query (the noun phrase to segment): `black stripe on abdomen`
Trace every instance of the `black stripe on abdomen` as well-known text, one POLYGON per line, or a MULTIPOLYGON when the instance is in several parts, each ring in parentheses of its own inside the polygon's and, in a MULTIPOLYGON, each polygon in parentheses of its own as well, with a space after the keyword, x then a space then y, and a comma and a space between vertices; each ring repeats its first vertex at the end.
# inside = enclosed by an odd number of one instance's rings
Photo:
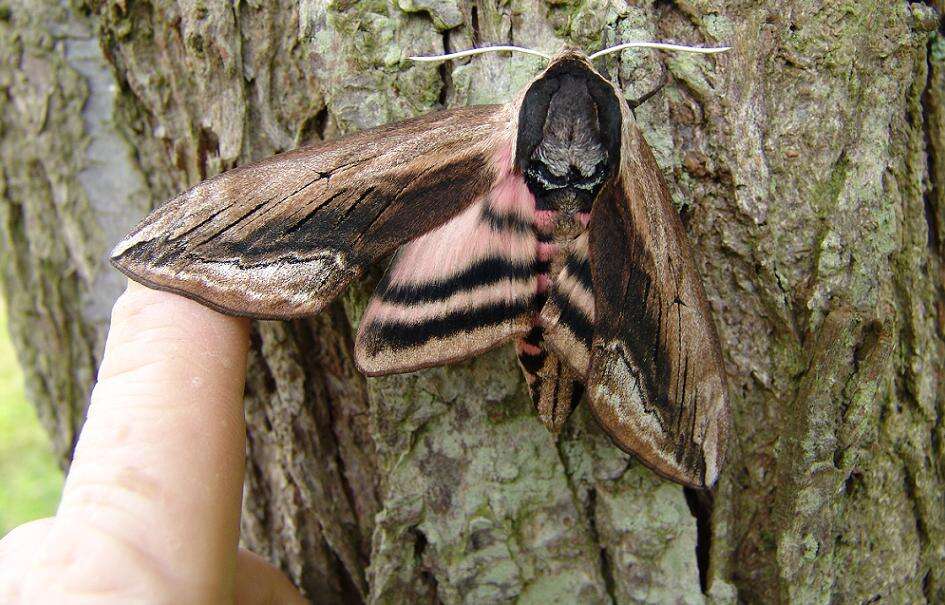
POLYGON ((570 252, 566 258, 565 267, 570 275, 576 279, 586 291, 593 292, 593 285, 588 258, 580 258, 570 252))
POLYGON ((559 322, 567 327, 586 347, 590 348, 593 334, 593 327, 588 317, 579 309, 570 303, 568 299, 563 296, 553 287, 548 300, 558 308, 560 312, 559 322))

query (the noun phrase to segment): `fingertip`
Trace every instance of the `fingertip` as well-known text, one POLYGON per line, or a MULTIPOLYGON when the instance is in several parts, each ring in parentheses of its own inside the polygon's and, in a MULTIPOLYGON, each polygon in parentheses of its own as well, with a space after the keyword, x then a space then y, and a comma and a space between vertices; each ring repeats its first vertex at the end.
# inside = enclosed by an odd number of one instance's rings
POLYGON ((237 605, 273 605, 277 604, 294 605, 303 605, 307 602, 285 574, 279 569, 262 557, 246 549, 240 548, 237 558, 235 601, 237 605))
POLYGON ((128 354, 135 351, 146 353, 155 349, 174 356, 204 353, 222 363, 225 369, 230 369, 232 360, 242 361, 248 347, 249 320, 242 318, 224 315, 185 297, 168 292, 151 289, 131 281, 113 307, 105 354, 99 372, 99 381, 104 380, 128 366, 128 354))

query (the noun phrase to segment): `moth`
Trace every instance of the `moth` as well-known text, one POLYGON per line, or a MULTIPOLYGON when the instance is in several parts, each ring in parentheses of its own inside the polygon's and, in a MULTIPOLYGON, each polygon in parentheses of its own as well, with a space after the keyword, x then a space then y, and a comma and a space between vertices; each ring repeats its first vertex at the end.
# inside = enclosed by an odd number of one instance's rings
MULTIPOLYGON (((293 319, 318 313, 373 264, 394 254, 364 313, 355 342, 356 365, 369 377, 458 362, 513 340, 540 421, 558 433, 585 390, 591 411, 615 444, 664 477, 696 489, 712 486, 720 472, 729 424, 726 382, 719 342, 687 239, 657 164, 621 92, 592 67, 593 58, 633 45, 715 52, 653 43, 628 43, 588 56, 576 49, 565 49, 511 103, 450 109, 277 155, 206 180, 152 212, 114 248, 110 261, 127 276, 150 287, 182 294, 224 313, 263 319, 293 319)), ((438 58, 445 59, 496 49, 531 50, 494 46, 438 58)))

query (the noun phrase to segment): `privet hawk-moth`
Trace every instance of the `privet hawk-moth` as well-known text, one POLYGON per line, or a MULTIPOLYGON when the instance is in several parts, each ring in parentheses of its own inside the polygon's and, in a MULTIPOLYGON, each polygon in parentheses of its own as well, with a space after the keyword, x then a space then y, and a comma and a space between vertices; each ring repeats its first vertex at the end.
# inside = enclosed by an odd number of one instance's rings
POLYGON ((558 432, 586 389, 591 411, 615 443, 664 477, 698 489, 713 485, 720 471, 729 423, 726 382, 718 337, 684 231, 660 172, 624 98, 581 51, 568 49, 551 58, 548 66, 512 103, 450 109, 282 154, 225 172, 192 188, 149 214, 112 252, 112 263, 130 278, 151 287, 180 293, 225 313, 264 319, 287 319, 316 314, 370 266, 396 251, 364 314, 355 342, 356 363, 367 376, 396 373, 456 362, 513 340, 539 417, 550 430, 558 432))

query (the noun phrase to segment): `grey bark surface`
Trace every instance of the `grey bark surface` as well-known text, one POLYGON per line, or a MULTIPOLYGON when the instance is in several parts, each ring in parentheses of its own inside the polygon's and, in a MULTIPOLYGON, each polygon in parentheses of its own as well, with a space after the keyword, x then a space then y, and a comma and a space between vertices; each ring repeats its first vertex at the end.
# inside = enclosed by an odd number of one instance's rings
POLYGON ((735 45, 735 51, 716 58, 629 51, 599 63, 630 98, 641 97, 667 73, 669 85, 635 112, 683 215, 719 327, 729 376, 735 424, 727 469, 712 496, 689 493, 658 478, 612 446, 582 405, 557 440, 543 429, 531 408, 510 348, 460 365, 368 381, 353 366, 351 334, 371 290, 371 279, 353 288, 328 311, 307 321, 255 323, 246 394, 249 446, 243 525, 243 543, 279 564, 318 603, 520 603, 945 602, 945 460, 942 418, 945 401, 945 40, 938 2, 801 0, 552 1, 524 0, 271 1, 3 0, 0 4, 0 242, 3 291, 30 394, 65 466, 75 442, 104 342, 108 312, 124 281, 104 261, 108 248, 150 208, 209 175, 285 149, 449 106, 506 101, 542 66, 534 57, 492 55, 435 66, 412 64, 406 56, 508 42, 553 52, 567 42, 590 50, 632 38, 735 45))

